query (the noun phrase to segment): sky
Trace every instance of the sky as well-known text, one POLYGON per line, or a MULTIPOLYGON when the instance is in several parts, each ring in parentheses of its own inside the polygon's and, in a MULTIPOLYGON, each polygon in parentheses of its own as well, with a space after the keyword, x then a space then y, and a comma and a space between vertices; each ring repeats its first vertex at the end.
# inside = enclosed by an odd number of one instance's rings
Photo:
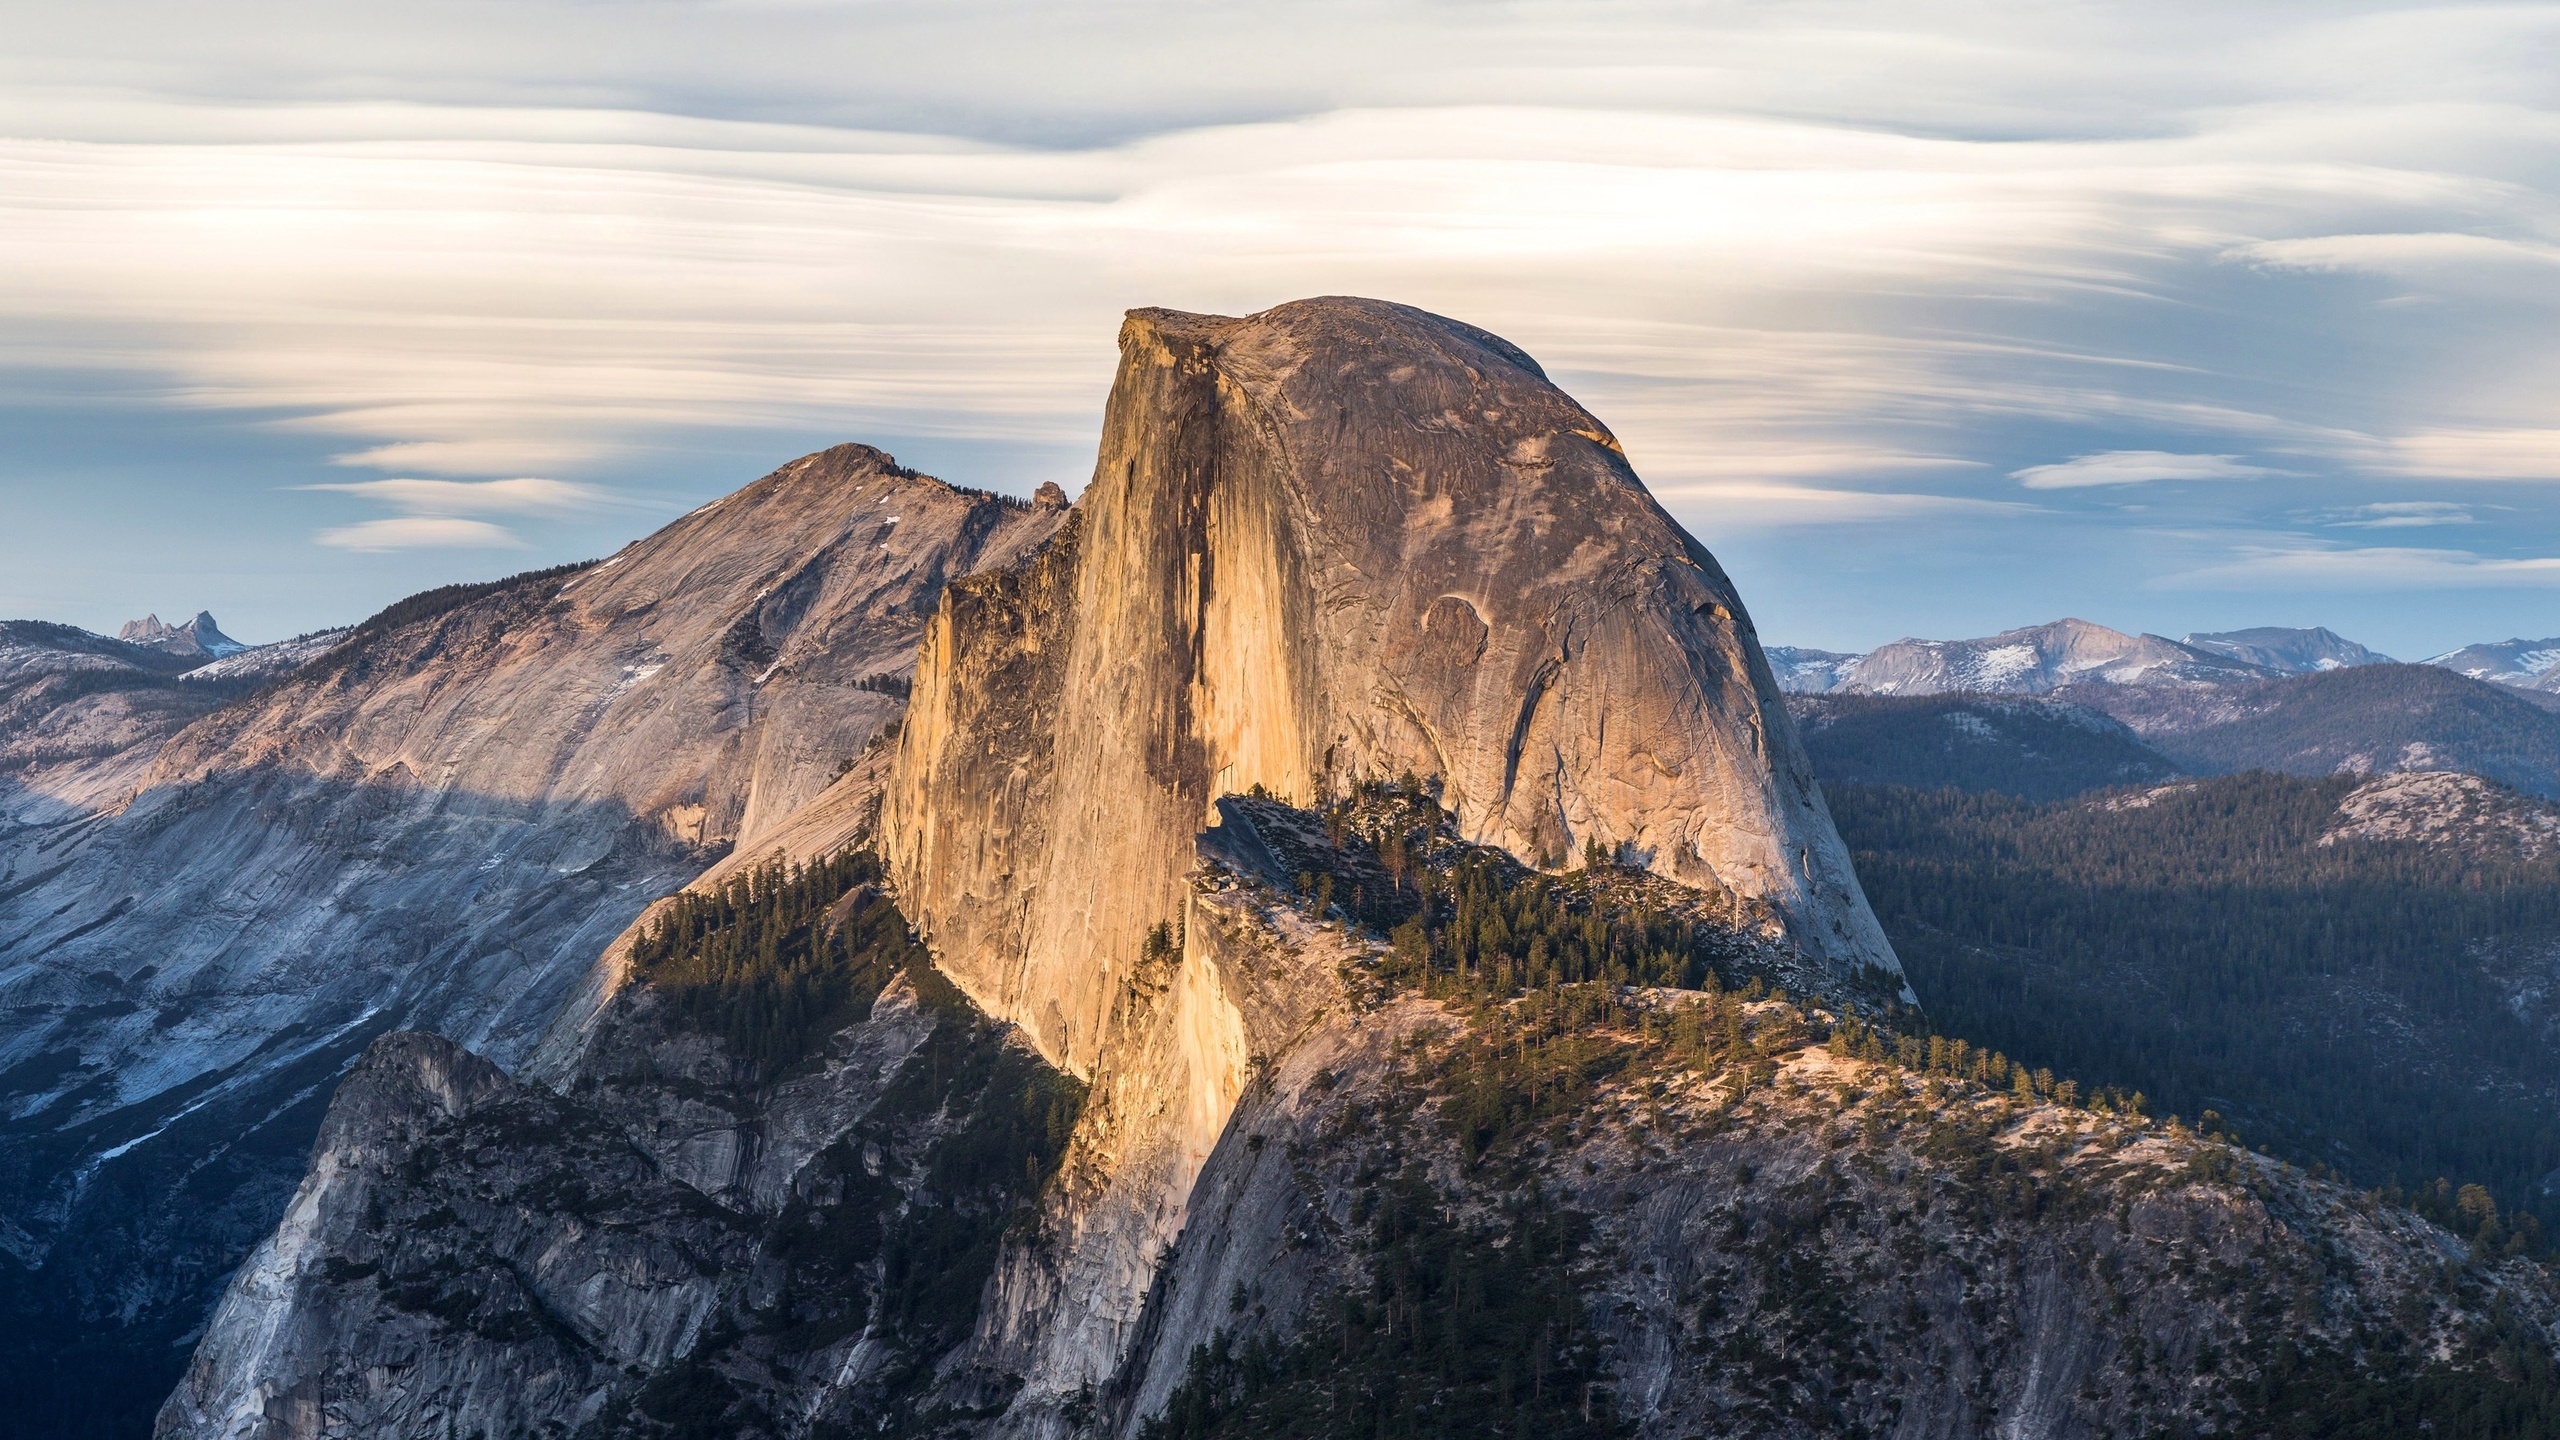
POLYGON ((1147 304, 1239 315, 1306 294, 1374 294, 1465 319, 1517 341, 1617 433, 1653 491, 1731 570, 1767 642, 1859 651, 1902 636, 1967 637, 2068 615, 2158 633, 2320 623, 2404 659, 2560 626, 2560 5, 1768 3, 1063 3, 1059 0, 533 0, 12 2, 0 56, 0 612, 100 628, 210 608, 235 637, 260 642, 351 621, 412 590, 600 555, 810 449, 860 439, 951 481, 1019 492, 1087 478, 1122 310, 1147 304))

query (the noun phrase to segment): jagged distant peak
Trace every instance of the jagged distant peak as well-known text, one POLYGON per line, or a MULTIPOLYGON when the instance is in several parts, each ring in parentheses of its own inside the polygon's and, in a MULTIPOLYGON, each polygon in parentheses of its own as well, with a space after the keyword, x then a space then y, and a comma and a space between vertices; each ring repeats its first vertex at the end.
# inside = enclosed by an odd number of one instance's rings
POLYGON ((2423 664, 2449 669, 2475 679, 2517 688, 2545 691, 2560 691, 2560 636, 2540 639, 2513 638, 2506 641, 2475 644, 2426 659, 2423 664))
POLYGON ((2324 627, 2256 627, 2225 632, 2191 633, 2182 642, 2188 646, 2294 675, 2372 664, 2393 663, 2392 658, 2343 637, 2324 627))
POLYGON ((128 643, 173 654, 219 659, 251 648, 224 634, 209 611, 200 611, 182 626, 172 626, 153 613, 140 620, 125 622, 116 638, 128 643))

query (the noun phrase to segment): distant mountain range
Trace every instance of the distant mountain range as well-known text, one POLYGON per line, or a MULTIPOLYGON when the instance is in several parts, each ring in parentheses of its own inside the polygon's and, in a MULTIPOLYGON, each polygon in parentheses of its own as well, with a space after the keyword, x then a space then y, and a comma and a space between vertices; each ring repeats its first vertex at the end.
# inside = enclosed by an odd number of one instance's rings
MULTIPOLYGON (((2190 689, 2260 684, 2292 676, 2395 663, 2394 659, 2323 628, 2267 627, 2187 635, 2182 641, 2152 634, 2127 634, 2074 617, 1975 639, 1940 641, 1906 638, 1863 654, 1774 645, 1766 653, 1782 689, 1811 694, 1927 695, 1957 692, 2039 696, 2079 685, 2190 689)), ((2560 695, 2560 637, 2474 644, 2418 662, 2510 688, 2560 695)))
POLYGON ((2244 685, 2184 686, 2075 683, 2045 695, 1804 693, 1789 697, 1809 755, 1823 780, 1998 792, 2038 801, 2169 776, 2268 770, 2304 776, 2431 771, 2470 772, 2529 793, 2560 797, 2560 719, 2542 695, 2476 680, 2435 665, 2351 664, 2244 685))

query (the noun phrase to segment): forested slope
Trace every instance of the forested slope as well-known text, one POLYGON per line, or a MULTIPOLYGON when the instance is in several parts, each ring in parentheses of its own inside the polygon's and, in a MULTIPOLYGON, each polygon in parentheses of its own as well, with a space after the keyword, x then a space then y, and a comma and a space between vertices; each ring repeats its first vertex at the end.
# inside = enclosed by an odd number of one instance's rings
POLYGON ((2507 1204, 2555 1205, 2543 1182, 2560 1162, 2560 1038, 2552 1010, 2560 958, 2560 857, 2467 834, 2400 840, 2362 838, 2338 807, 2367 783, 2351 777, 2311 780, 2261 772, 2044 805, 1993 795, 1833 784, 1828 797, 1870 896, 1939 1028, 2092 1082, 2145 1092, 2153 1113, 2221 1111, 2251 1139, 2304 1162, 2333 1166, 2365 1184, 2480 1181, 2507 1204))

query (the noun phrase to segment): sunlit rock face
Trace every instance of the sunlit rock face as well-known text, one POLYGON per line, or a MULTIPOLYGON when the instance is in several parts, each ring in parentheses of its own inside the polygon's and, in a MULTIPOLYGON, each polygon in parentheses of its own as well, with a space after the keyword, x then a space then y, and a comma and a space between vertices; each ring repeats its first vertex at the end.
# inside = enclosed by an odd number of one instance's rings
POLYGON ((1572 864, 1591 843, 1745 904, 1774 933, 1843 973, 1896 962, 1855 884, 1739 597, 1713 558, 1651 499, 1610 432, 1501 338, 1406 306, 1320 298, 1237 319, 1147 309, 1129 315, 1094 478, 1068 531, 1024 568, 957 586, 927 632, 882 826, 903 899, 962 984, 1074 1072, 1092 1067, 1112 994, 1150 926, 1178 917, 1193 840, 1216 796, 1260 787, 1302 802, 1365 776, 1437 776, 1465 834, 1533 860, 1572 864))

